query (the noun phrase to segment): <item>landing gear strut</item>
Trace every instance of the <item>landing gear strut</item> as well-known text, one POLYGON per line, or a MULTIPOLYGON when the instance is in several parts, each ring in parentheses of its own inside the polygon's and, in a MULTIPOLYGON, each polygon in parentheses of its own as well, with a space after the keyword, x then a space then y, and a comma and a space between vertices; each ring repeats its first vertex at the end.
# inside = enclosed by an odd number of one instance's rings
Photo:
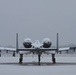
POLYGON ((13 57, 15 57, 15 51, 13 51, 13 57))
POLYGON ((55 54, 52 54, 52 62, 55 63, 56 63, 55 54))
POLYGON ((1 56, 1 49, 0 51, 0 58, 1 56))
POLYGON ((40 65, 41 58, 41 54, 38 54, 38 65, 40 65))
POLYGON ((23 60, 23 54, 20 54, 19 63, 21 64, 23 60))

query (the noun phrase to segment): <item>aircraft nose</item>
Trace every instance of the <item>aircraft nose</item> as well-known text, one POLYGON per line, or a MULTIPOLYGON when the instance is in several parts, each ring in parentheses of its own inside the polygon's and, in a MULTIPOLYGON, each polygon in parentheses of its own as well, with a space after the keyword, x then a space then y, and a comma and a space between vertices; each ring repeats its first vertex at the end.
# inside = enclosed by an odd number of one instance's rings
POLYGON ((36 49, 39 49, 39 47, 36 47, 36 49))

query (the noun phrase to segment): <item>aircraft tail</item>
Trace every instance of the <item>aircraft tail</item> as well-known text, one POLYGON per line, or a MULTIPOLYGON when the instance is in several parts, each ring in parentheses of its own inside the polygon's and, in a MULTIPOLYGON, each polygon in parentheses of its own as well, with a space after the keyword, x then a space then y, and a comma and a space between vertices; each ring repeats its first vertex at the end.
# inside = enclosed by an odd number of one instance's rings
POLYGON ((57 52, 58 54, 59 46, 59 34, 57 32, 57 52))
POLYGON ((16 33, 16 52, 18 53, 19 52, 18 49, 18 33, 16 33))

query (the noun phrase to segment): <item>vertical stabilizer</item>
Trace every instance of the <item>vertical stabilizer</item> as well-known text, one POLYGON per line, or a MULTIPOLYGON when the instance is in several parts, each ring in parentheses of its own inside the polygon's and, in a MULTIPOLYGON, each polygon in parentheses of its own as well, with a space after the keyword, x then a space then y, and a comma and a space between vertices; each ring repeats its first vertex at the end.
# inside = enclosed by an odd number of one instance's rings
POLYGON ((18 54, 18 33, 16 33, 16 50, 18 54))
POLYGON ((57 52, 58 54, 59 46, 59 34, 57 32, 57 52))

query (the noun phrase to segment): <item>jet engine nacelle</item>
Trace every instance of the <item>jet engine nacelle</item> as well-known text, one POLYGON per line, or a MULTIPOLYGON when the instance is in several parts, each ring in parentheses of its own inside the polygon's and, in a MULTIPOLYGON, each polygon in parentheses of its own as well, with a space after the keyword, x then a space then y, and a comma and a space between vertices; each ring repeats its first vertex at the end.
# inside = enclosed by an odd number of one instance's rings
POLYGON ((43 46, 44 48, 48 48, 51 47, 52 43, 50 39, 49 38, 45 38, 43 41, 43 46))
POLYGON ((32 42, 30 38, 28 38, 24 40, 23 45, 25 48, 31 48, 32 46, 32 42))

